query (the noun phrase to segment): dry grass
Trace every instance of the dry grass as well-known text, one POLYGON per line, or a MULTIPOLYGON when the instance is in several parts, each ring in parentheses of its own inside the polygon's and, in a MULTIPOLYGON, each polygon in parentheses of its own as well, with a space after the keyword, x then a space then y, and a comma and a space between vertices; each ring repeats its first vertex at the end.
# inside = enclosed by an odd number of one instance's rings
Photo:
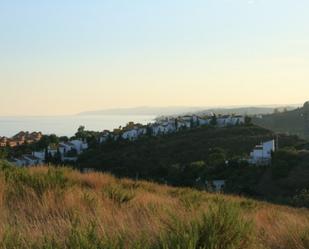
MULTIPOLYGON (((261 248, 270 249, 309 249, 309 211, 304 209, 295 209, 258 202, 238 197, 211 194, 192 190, 175 188, 142 181, 137 182, 127 179, 119 180, 107 174, 95 173, 82 174, 74 170, 40 167, 24 170, 1 169, 0 174, 0 242, 1 248, 122 248, 160 248, 173 249, 165 240, 173 240, 168 235, 174 232, 177 236, 177 243, 186 243, 179 240, 179 233, 195 235, 187 227, 203 229, 201 225, 195 227, 194 222, 201 224, 201 218, 219 207, 222 202, 236 204, 240 212, 239 221, 252 223, 252 232, 239 240, 238 247, 234 245, 222 247, 217 245, 210 247, 193 247, 189 248, 236 249, 246 248, 253 249, 261 248)), ((210 223, 207 219, 209 230, 217 221, 210 223)), ((216 216, 219 221, 221 213, 216 212, 216 216)), ((215 224, 220 228, 226 222, 215 224)), ((179 249, 190 249, 183 247, 179 246, 179 249)))

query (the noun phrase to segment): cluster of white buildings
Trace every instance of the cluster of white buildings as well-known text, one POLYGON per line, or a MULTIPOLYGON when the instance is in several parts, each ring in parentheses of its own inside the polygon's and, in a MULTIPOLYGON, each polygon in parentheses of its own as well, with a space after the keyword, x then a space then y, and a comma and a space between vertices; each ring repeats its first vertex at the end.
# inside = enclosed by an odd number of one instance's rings
POLYGON ((100 143, 104 143, 110 139, 115 140, 121 139, 133 141, 144 135, 156 136, 169 134, 178 132, 178 131, 186 129, 190 129, 198 127, 211 125, 214 121, 216 127, 223 127, 240 125, 245 123, 245 117, 243 116, 236 115, 212 116, 202 117, 195 115, 191 115, 189 116, 185 116, 174 118, 166 118, 156 122, 147 125, 135 124, 131 122, 125 127, 121 129, 116 129, 112 132, 107 130, 103 131, 99 139, 100 143))
POLYGON ((61 161, 64 162, 69 161, 74 162, 77 160, 77 156, 81 154, 84 150, 88 149, 88 144, 85 142, 81 140, 71 140, 73 141, 66 142, 62 142, 57 145, 51 145, 45 150, 39 151, 35 151, 30 154, 23 155, 20 157, 11 159, 11 162, 17 166, 33 166, 42 164, 46 162, 46 158, 52 158, 58 155, 61 161))
MULTIPOLYGON (((99 140, 100 143, 104 143, 110 140, 118 140, 120 139, 132 141, 136 140, 141 137, 146 135, 151 136, 157 136, 175 133, 182 130, 195 128, 203 126, 207 126, 214 125, 218 127, 223 127, 240 125, 245 123, 245 116, 233 115, 216 116, 214 115, 202 117, 195 115, 186 115, 188 116, 174 117, 170 117, 162 119, 154 123, 151 123, 147 125, 135 124, 132 122, 128 123, 125 127, 113 130, 112 132, 107 130, 103 131, 100 135, 99 140)), ((18 166, 30 166, 43 164, 48 159, 56 157, 63 162, 69 161, 74 163, 77 159, 77 158, 84 150, 88 149, 88 143, 78 139, 67 142, 62 142, 56 145, 55 144, 51 145, 45 150, 39 151, 35 151, 28 155, 23 155, 18 158, 12 158, 11 161, 18 166)))

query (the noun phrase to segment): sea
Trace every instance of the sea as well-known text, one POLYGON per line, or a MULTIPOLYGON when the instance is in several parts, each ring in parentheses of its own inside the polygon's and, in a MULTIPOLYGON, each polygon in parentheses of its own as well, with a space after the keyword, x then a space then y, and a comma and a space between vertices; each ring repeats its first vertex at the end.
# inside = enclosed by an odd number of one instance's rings
POLYGON ((44 134, 55 134, 58 136, 66 136, 70 137, 75 134, 79 126, 85 126, 86 130, 101 131, 106 130, 112 130, 121 126, 125 126, 128 122, 132 121, 135 123, 147 124, 155 121, 155 116, 145 115, 84 115, 75 115, 73 116, 56 116, 14 117, 0 117, 0 136, 12 137, 12 136, 21 131, 27 131, 31 132, 36 131, 40 131, 44 134))

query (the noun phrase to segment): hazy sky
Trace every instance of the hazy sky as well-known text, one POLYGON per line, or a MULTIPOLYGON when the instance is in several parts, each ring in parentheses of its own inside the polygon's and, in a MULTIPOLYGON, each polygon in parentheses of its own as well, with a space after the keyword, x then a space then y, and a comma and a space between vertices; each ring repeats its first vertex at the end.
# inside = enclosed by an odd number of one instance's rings
POLYGON ((0 115, 47 115, 76 113, 82 111, 116 107, 181 105, 186 106, 205 106, 259 104, 300 103, 309 100, 309 0, 128 0, 0 0, 0 115))

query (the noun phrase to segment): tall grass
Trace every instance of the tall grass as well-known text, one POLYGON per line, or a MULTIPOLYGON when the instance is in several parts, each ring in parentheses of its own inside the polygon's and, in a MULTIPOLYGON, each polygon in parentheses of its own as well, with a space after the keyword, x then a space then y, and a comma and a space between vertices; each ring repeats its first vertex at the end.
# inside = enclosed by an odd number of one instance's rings
POLYGON ((309 249, 309 211, 305 209, 295 209, 263 203, 237 197, 211 194, 189 189, 174 188, 147 182, 124 179, 119 180, 109 175, 98 173, 82 174, 76 171, 62 168, 40 167, 25 169, 14 168, 9 165, 3 165, 0 170, 0 248, 11 249, 42 249, 67 249, 71 248, 88 249, 208 249, 309 249))

